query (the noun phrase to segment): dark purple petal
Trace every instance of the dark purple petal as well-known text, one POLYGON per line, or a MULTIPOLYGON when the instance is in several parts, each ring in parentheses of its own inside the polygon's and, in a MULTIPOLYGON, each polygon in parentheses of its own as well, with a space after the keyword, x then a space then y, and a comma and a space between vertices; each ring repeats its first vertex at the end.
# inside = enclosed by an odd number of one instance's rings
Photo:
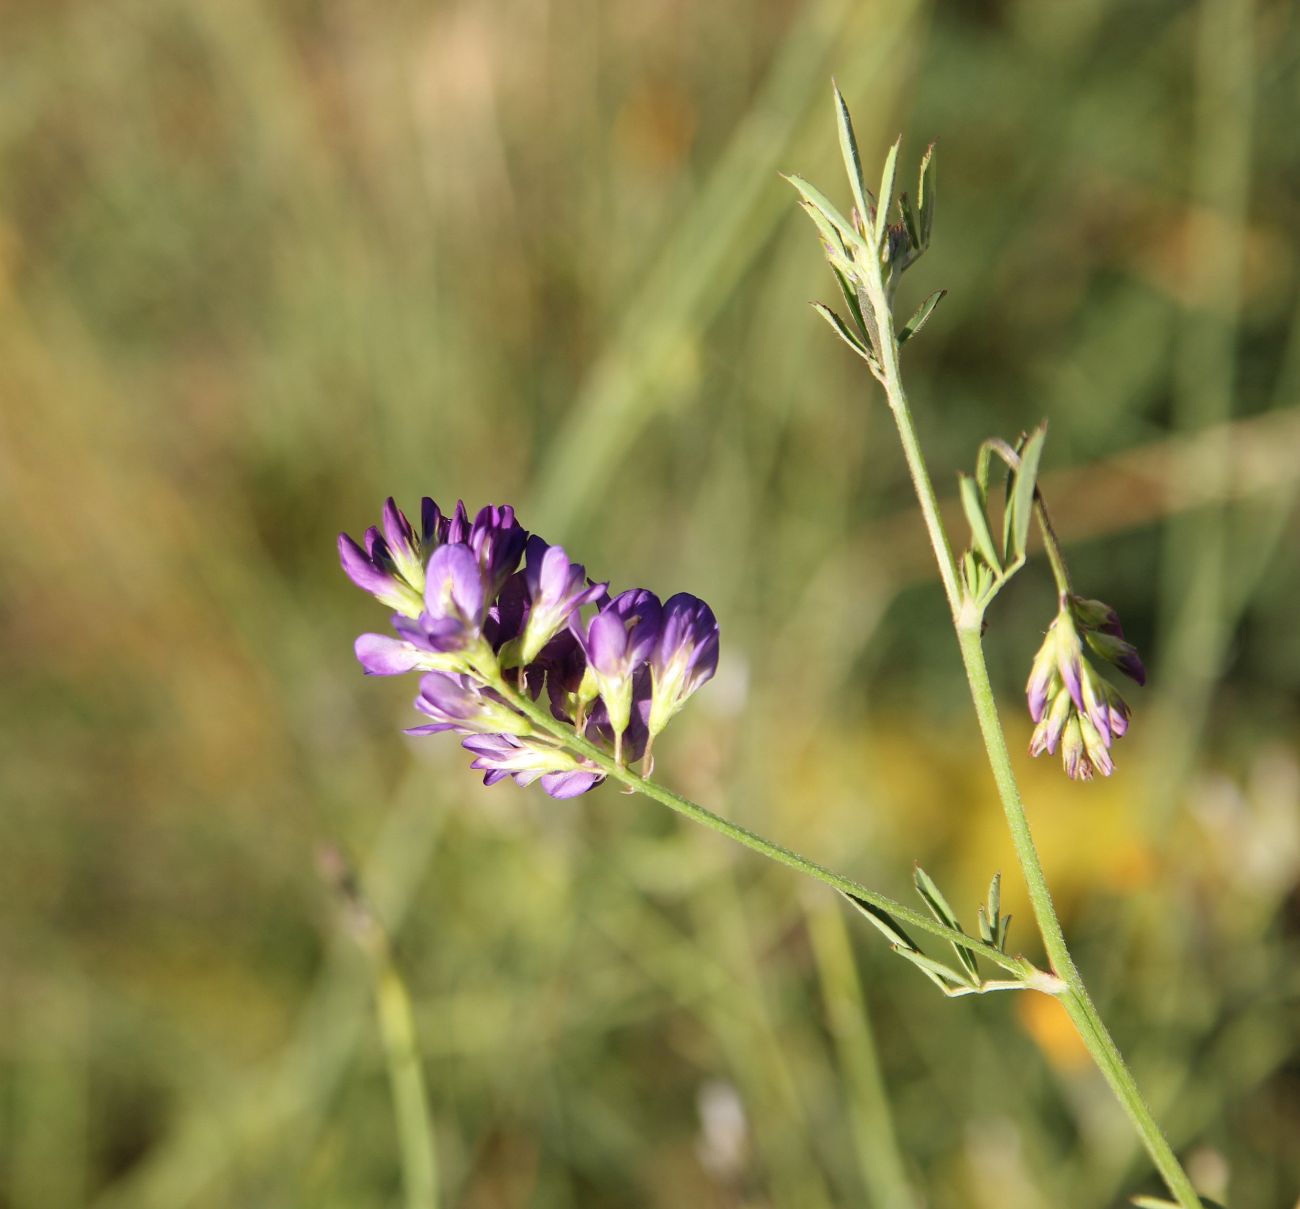
POLYGON ((468 541, 470 530, 470 525, 463 501, 458 501, 454 512, 446 521, 447 531, 443 541, 448 544, 463 544, 468 541))
POLYGON ((422 546, 427 554, 435 545, 444 542, 447 523, 435 501, 426 495, 421 502, 421 516, 422 546))
POLYGON ((1085 636, 1089 646, 1100 657, 1108 661, 1140 685, 1144 685, 1146 680, 1145 669, 1136 649, 1132 644, 1113 635, 1089 631, 1085 636))
POLYGON ((368 675, 390 675, 401 674, 415 669, 421 661, 421 653, 403 641, 378 634, 368 633, 360 635, 355 643, 355 655, 368 675))
POLYGON ((487 505, 477 514, 466 541, 478 559, 489 596, 495 596, 504 581, 516 569, 529 534, 517 523, 513 507, 487 505))
POLYGON ((376 565, 381 566, 391 564, 391 555, 386 542, 378 527, 370 526, 366 531, 364 537, 366 554, 376 565))

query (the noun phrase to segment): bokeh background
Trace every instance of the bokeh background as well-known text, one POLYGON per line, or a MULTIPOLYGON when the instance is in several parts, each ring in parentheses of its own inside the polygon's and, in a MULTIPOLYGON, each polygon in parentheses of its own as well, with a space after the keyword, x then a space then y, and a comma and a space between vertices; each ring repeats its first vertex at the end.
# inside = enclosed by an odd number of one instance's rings
MULTIPOLYGON (((1293 1206, 1300 1195, 1300 658, 1298 289, 1300 20, 1289 0, 993 0, 362 3, 358 0, 11 0, 0 9, 0 1047, 0 1205, 3 1209, 393 1206, 402 1203, 401 1158, 367 960, 317 870, 322 844, 352 860, 408 987, 431 1110, 444 1206, 1102 1207, 1157 1187, 1115 1104, 1046 998, 944 999, 829 893, 609 787, 569 804, 506 786, 483 791, 454 743, 405 740, 411 685, 361 679, 350 641, 383 617, 337 570, 333 538, 373 522, 383 498, 516 502, 525 522, 619 585, 698 592, 721 616, 724 667, 663 739, 658 775, 687 794, 898 897, 922 860, 967 918, 999 868, 1016 944, 1039 953, 888 415, 864 371, 805 306, 835 288, 780 171, 800 171, 841 199, 829 78, 848 94, 870 162, 902 128, 908 165, 937 138, 940 204, 935 247, 906 282, 904 302, 950 290, 905 366, 924 439, 945 493, 982 438, 1051 418, 1045 484, 1080 587, 1117 605, 1153 670, 1111 782, 1074 785, 1050 762, 1019 759, 1033 822, 1081 964, 1157 1112, 1206 1193, 1240 1206, 1293 1206)), ((987 641, 1012 745, 1024 750, 1023 678, 1055 606, 1038 558, 998 604, 987 641)))

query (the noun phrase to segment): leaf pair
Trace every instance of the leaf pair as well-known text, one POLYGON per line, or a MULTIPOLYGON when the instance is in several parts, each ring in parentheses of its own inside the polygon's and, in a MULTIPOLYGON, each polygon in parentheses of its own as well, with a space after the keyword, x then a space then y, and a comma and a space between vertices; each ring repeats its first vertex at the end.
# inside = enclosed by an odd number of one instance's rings
POLYGON ((960 500, 971 532, 971 546, 962 557, 962 573, 967 597, 982 610, 1025 561, 1029 528, 1035 507, 1038 472, 1047 429, 1045 421, 1031 433, 1023 435, 1014 450, 998 438, 987 440, 981 445, 974 477, 963 472, 959 477, 960 500), (991 459, 995 453, 1007 464, 1001 526, 994 527, 989 510, 991 459))

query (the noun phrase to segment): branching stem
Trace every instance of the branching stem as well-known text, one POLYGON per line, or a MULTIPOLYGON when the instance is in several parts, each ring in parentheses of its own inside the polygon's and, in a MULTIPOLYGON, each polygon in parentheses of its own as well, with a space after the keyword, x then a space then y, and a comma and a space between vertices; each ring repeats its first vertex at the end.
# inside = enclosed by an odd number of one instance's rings
POLYGON ((950 928, 772 841, 767 839, 650 780, 628 766, 614 761, 607 752, 574 733, 572 727, 554 718, 549 712, 501 678, 491 686, 542 731, 563 741, 566 746, 598 767, 606 776, 748 848, 831 887, 880 908, 900 922, 941 939, 962 944, 994 964, 1026 980, 1032 989, 1046 989, 1040 981, 1044 973, 1023 958, 1006 954, 994 946, 950 928))
MULTIPOLYGON (((880 376, 896 424, 954 620, 965 669, 984 743, 1041 936, 1055 974, 1066 984, 1061 999, 1083 1043, 1132 1122, 1169 1189, 1183 1209, 1202 1209, 1194 1188, 1146 1104, 1129 1069, 1091 999, 1068 948, 1025 813, 987 671, 982 642, 983 613, 961 599, 955 562, 939 517, 934 490, 915 431, 901 379, 893 319, 878 257, 873 259, 866 292, 874 311, 874 327, 879 333, 880 376)), ((1069 580, 1042 498, 1036 497, 1038 517, 1059 591, 1069 592, 1069 580)))

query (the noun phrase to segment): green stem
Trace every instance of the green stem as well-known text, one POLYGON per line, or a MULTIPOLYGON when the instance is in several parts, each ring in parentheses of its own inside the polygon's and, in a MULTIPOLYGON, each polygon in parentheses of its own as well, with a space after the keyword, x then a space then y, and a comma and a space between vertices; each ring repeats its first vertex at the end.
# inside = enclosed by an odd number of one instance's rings
POLYGON ((561 740, 571 750, 582 755, 608 777, 698 823, 754 851, 840 891, 878 907, 899 921, 949 942, 958 942, 1000 967, 1030 981, 1030 986, 1041 987, 1043 974, 1023 958, 1010 956, 995 947, 944 925, 745 828, 672 791, 612 759, 608 753, 586 740, 499 677, 490 677, 491 686, 540 729, 561 740))
POLYGON ((1072 587, 1068 570, 1063 557, 1057 537, 1041 493, 1035 488, 1035 509, 1044 546, 1059 594, 1064 597, 1072 594, 1072 587))
MULTIPOLYGON (((1056 975, 1065 982, 1067 990, 1060 996, 1077 1032, 1129 1117, 1161 1175, 1183 1209, 1202 1209, 1196 1193, 1146 1104, 1120 1052, 1090 998, 1068 948, 1028 824, 987 673, 981 638, 983 623, 981 611, 960 598, 955 562, 939 517, 935 494, 920 447, 901 379, 892 314, 878 257, 873 258, 866 289, 873 309, 884 384, 953 616, 970 689, 989 759, 1043 942, 1056 975)), ((1041 499, 1038 511, 1060 591, 1068 591, 1069 582, 1041 499)))
POLYGON ((1054 972, 1068 987, 1060 997, 1086 1047, 1138 1132, 1148 1152, 1170 1190, 1184 1209, 1201 1209, 1195 1190, 1146 1104, 1123 1057, 1091 999, 1069 951, 1030 830, 999 719, 978 629, 963 628, 957 633, 980 727, 1039 929, 1054 972))

